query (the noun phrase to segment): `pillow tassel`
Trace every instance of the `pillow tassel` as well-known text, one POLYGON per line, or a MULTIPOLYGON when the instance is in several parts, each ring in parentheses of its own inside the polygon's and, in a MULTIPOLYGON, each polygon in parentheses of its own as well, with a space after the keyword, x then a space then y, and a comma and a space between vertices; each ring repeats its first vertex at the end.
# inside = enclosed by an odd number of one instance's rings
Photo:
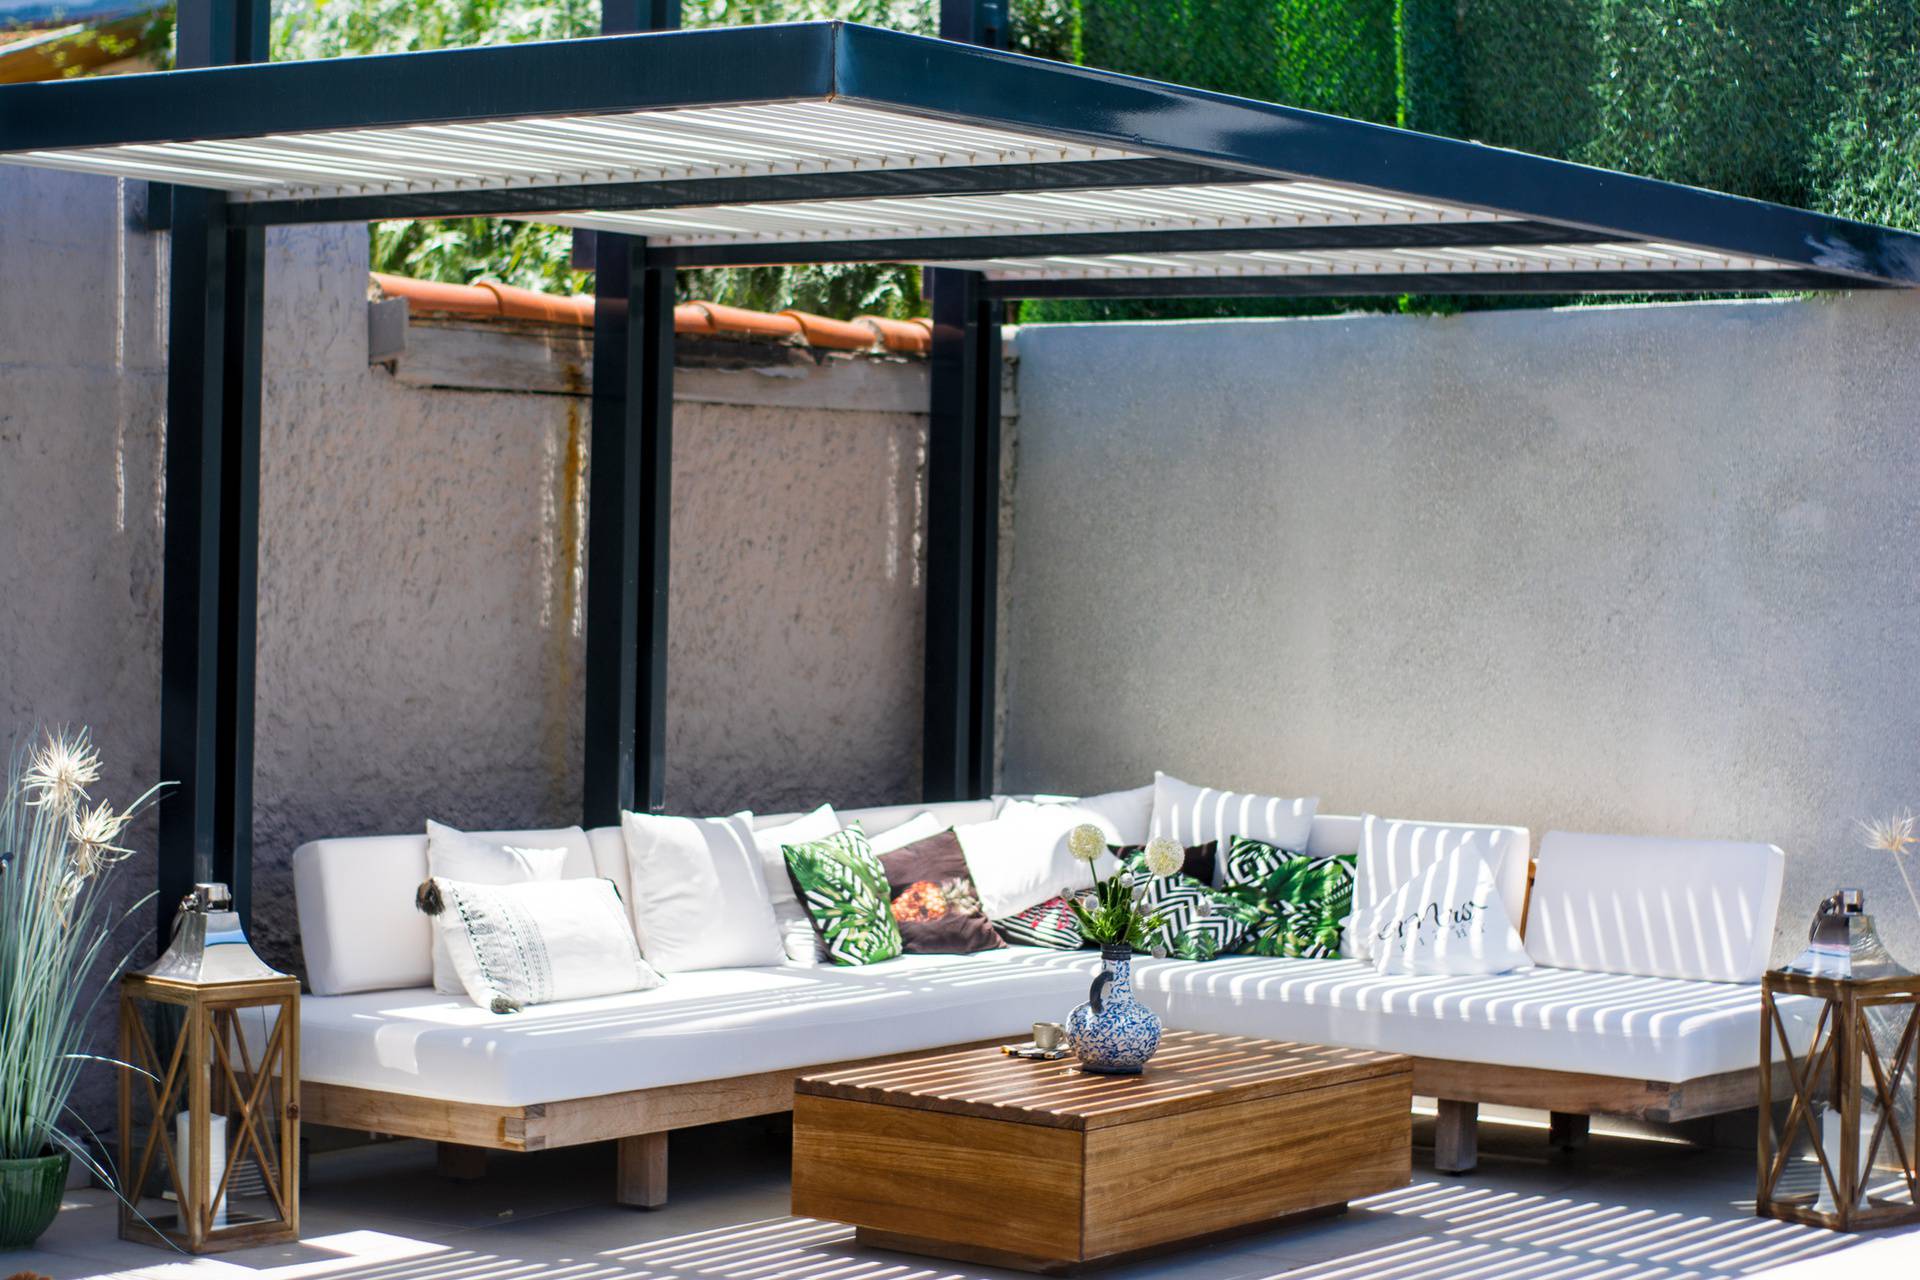
POLYGON ((437 879, 429 878, 421 883, 417 890, 415 903, 417 910, 429 916, 437 917, 445 911, 445 900, 437 879))
POLYGON ((490 1005, 490 1011, 497 1015, 503 1015, 519 1012, 521 1008, 520 1003, 503 994, 497 994, 492 999, 490 1005))

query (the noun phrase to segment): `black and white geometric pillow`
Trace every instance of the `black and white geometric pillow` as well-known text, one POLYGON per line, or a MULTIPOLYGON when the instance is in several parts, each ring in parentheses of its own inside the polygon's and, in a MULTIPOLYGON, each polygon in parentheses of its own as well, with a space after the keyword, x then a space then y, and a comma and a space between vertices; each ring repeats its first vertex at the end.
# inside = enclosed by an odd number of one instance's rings
POLYGON ((1077 922, 1065 898, 1057 896, 1013 915, 992 922, 993 926, 1008 943, 1064 950, 1081 949, 1084 940, 1077 922))
POLYGON ((1148 948, 1154 953, 1189 960, 1207 960, 1232 949, 1246 932, 1246 924, 1223 908, 1228 905, 1211 887, 1183 874, 1159 879, 1149 875, 1143 859, 1132 867, 1137 883, 1144 881, 1140 908, 1145 914, 1162 916, 1162 924, 1148 935, 1148 948))

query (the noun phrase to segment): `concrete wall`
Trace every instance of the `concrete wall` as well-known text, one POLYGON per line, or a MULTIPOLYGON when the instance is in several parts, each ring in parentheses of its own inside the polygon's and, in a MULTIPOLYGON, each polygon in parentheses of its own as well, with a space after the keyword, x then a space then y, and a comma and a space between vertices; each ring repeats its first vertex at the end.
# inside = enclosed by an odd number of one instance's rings
POLYGON ((1093 789, 1138 784, 1159 768, 1196 781, 1321 796, 1324 811, 1525 823, 1530 827, 1772 840, 1791 855, 1780 946, 1796 948, 1816 899, 1841 884, 1862 884, 1905 961, 1920 967, 1920 927, 1890 856, 1860 850, 1852 820, 1920 803, 1920 582, 1920 298, 1864 294, 1839 300, 1315 320, 1033 328, 1021 332, 1021 423, 1004 783, 1010 788, 1093 789))
MULTIPOLYGON (((299 961, 287 859, 296 844, 319 835, 419 830, 428 815, 470 827, 563 825, 579 818, 582 584, 588 415, 581 397, 420 389, 367 364, 365 237, 356 228, 275 232, 269 237, 257 688, 256 943, 277 964, 299 961)), ((821 368, 705 369, 691 375, 676 420, 667 801, 677 811, 781 810, 827 798, 854 805, 907 801, 918 793, 921 680, 921 489, 924 437, 924 365, 839 361, 821 368)), ((38 721, 92 725, 111 769, 100 792, 125 800, 157 777, 166 240, 136 229, 141 185, 0 166, 0 582, 0 738, 38 721)), ((133 834, 142 853, 117 875, 126 901, 152 887, 152 822, 133 834)), ((106 1118, 109 1076, 90 1072, 84 1098, 92 1120, 106 1118)))

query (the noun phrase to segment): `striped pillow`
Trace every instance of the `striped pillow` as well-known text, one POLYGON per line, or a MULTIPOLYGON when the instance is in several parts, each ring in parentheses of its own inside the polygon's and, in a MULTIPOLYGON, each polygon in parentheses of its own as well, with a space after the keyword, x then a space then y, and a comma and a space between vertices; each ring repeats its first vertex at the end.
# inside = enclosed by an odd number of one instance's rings
POLYGON ((1078 950, 1084 942, 1079 926, 1066 899, 1056 896, 1003 919, 993 921, 993 926, 1008 943, 1063 950, 1078 950))

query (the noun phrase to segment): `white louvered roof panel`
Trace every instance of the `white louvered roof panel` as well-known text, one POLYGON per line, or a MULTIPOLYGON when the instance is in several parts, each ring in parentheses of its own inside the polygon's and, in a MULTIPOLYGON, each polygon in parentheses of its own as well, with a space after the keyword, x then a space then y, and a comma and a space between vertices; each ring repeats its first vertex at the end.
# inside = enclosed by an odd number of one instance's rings
POLYGON ((262 138, 137 144, 9 153, 5 162, 178 182, 224 190, 241 200, 312 198, 847 171, 1046 163, 1133 157, 1136 153, 830 101, 799 101, 740 106, 682 108, 614 114, 280 134, 262 138))

